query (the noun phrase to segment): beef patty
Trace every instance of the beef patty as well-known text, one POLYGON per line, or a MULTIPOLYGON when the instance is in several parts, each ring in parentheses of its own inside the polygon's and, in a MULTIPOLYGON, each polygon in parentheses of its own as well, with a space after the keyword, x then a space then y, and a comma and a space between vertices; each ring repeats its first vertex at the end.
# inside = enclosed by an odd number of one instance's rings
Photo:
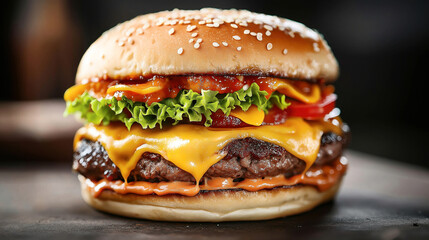
MULTIPOLYGON (((202 179, 215 177, 232 178, 239 180, 245 178, 259 178, 283 174, 288 177, 301 173, 305 168, 305 162, 289 153, 283 148, 274 144, 253 138, 235 139, 221 150, 226 156, 208 169, 202 179)), ((79 143, 73 155, 74 160, 73 165, 73 169, 91 180, 99 180, 104 178, 111 181, 118 180, 123 180, 122 176, 118 167, 112 162, 103 146, 98 142, 94 142, 83 138, 79 143)), ((128 178, 128 182, 139 181, 159 182, 162 181, 195 181, 194 177, 187 172, 179 168, 158 154, 147 152, 141 156, 134 170, 132 170, 128 178)), ((344 147, 348 143, 349 134, 348 127, 343 127, 345 133, 341 136, 335 134, 331 132, 323 134, 321 141, 321 146, 316 160, 314 165, 322 165, 327 164, 340 156, 344 147)))

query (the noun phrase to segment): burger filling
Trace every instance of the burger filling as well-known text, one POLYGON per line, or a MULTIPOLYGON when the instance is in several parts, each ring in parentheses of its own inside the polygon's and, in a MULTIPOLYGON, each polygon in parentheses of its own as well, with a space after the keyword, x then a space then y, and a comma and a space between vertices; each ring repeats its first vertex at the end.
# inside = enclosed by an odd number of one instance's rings
POLYGON ((89 181, 87 185, 97 192, 107 189, 122 193, 153 194, 179 194, 193 196, 202 190, 241 189, 252 191, 269 188, 308 184, 315 186, 322 190, 337 182, 347 167, 341 159, 342 151, 348 140, 349 133, 347 125, 343 124, 335 107, 336 96, 332 87, 321 81, 300 81, 275 78, 247 76, 201 76, 155 76, 150 79, 110 80, 96 80, 72 87, 64 94, 67 105, 65 114, 77 114, 89 124, 76 134, 73 168, 89 181))

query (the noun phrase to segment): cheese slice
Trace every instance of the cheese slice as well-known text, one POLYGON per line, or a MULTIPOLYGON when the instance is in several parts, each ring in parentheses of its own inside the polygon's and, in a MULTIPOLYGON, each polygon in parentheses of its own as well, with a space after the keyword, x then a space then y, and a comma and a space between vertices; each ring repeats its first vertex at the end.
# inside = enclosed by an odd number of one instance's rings
POLYGON ((240 108, 237 108, 232 111, 231 111, 230 115, 235 117, 250 125, 256 126, 260 126, 264 120, 265 116, 264 112, 254 105, 250 105, 252 106, 246 111, 244 111, 240 108))
POLYGON ((327 121, 306 121, 301 118, 289 118, 283 124, 241 128, 213 128, 196 125, 184 124, 167 127, 163 129, 143 129, 137 125, 133 125, 130 131, 121 123, 112 123, 106 126, 101 126, 89 124, 79 129, 75 137, 74 144, 75 150, 79 142, 84 138, 94 141, 98 141, 103 145, 114 164, 120 169, 122 176, 126 180, 144 152, 150 152, 159 154, 180 168, 194 176, 198 182, 207 170, 213 165, 224 157, 226 153, 221 151, 227 144, 236 139, 251 137, 278 145, 282 147, 295 156, 305 161, 307 169, 311 166, 317 157, 320 146, 320 140, 323 132, 332 131, 341 134, 339 127, 327 121))
POLYGON ((285 80, 280 79, 274 79, 276 80, 272 87, 277 91, 287 96, 301 101, 305 103, 315 103, 321 99, 321 92, 320 87, 316 84, 311 84, 311 89, 309 94, 303 93, 301 90, 294 86, 292 84, 285 80))
POLYGON ((156 92, 162 89, 164 87, 162 86, 155 86, 143 87, 140 85, 124 85, 120 84, 108 88, 107 93, 107 94, 112 95, 115 93, 113 92, 122 91, 127 91, 143 95, 156 92))
POLYGON ((81 95, 86 91, 88 91, 89 87, 89 84, 83 84, 81 85, 75 85, 67 89, 64 94, 64 100, 67 101, 73 101, 73 100, 81 95))
POLYGON ((106 93, 109 95, 113 95, 115 92, 122 91, 126 91, 142 95, 154 93, 166 88, 169 81, 168 78, 155 78, 154 80, 141 84, 133 84, 129 85, 119 84, 112 86, 108 88, 106 93))

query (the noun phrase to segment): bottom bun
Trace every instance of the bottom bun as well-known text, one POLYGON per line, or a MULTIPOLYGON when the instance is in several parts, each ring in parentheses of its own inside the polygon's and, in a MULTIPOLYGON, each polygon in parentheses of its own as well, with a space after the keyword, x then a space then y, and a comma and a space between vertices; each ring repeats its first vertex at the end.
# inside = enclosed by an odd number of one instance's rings
POLYGON ((298 185, 287 188, 280 188, 264 190, 253 192, 241 190, 222 190, 202 192, 193 197, 178 195, 167 195, 161 196, 153 195, 119 194, 109 190, 104 190, 96 199, 92 194, 86 184, 85 177, 79 175, 79 179, 81 183, 83 199, 90 205, 98 210, 110 213, 129 217, 154 220, 167 221, 202 222, 241 221, 263 220, 277 218, 297 214, 308 211, 320 204, 329 201, 334 197, 338 190, 340 185, 341 180, 326 191, 320 192, 313 186, 304 186, 298 185))

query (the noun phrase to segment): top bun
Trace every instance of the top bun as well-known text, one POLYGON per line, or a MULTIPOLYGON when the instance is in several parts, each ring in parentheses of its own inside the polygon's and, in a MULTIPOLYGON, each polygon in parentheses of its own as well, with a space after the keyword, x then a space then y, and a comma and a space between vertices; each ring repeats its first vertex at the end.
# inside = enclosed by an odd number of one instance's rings
POLYGON ((297 22, 282 18, 240 10, 201 9, 202 10, 179 10, 167 11, 139 16, 129 21, 122 23, 107 31, 91 45, 84 55, 78 68, 76 79, 76 84, 81 84, 96 78, 125 79, 163 75, 204 74, 245 75, 256 75, 282 77, 301 79, 324 79, 328 82, 334 81, 338 75, 338 64, 329 47, 320 34, 297 22))

